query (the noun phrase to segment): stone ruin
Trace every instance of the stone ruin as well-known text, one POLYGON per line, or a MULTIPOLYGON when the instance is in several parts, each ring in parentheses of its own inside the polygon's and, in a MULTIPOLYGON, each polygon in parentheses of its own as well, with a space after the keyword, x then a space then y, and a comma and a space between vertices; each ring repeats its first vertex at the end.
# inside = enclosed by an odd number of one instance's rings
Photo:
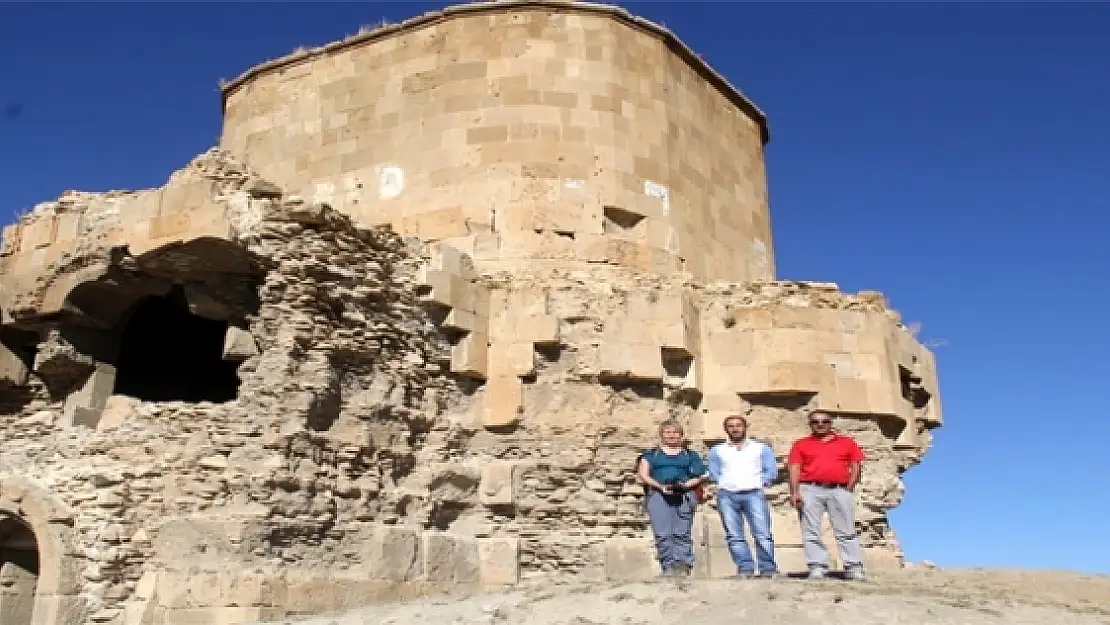
MULTIPOLYGON (((650 535, 631 467, 664 418, 680 418, 698 449, 722 439, 723 416, 743 413, 783 460, 792 439, 805 433, 805 411, 827 408, 869 453, 859 494, 859 525, 869 567, 900 567, 901 551, 886 514, 903 497, 902 473, 921 459, 941 421, 934 361, 877 293, 842 294, 833 283, 775 281, 763 154, 768 135, 765 115, 666 29, 612 6, 550 2, 498 2, 449 8, 257 66, 223 87, 225 118, 220 146, 198 157, 156 190, 62 194, 5 228, 0 258, 0 621, 6 625, 234 623, 315 613, 451 589, 476 589, 535 580, 630 580, 655 574, 650 535)), ((696 517, 697 577, 729 576, 733 569, 711 500, 696 517)), ((778 556, 785 569, 803 567, 798 523, 787 508, 784 466, 771 496, 778 556)))

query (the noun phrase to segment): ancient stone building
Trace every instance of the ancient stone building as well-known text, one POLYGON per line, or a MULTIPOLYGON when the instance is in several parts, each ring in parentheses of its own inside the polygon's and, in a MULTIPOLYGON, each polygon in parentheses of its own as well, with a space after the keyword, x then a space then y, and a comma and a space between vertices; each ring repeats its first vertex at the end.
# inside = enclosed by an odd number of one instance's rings
MULTIPOLYGON (((450 588, 511 584, 534 578, 631 579, 654 574, 650 538, 630 466, 665 417, 682 419, 696 448, 721 438, 723 416, 743 412, 782 457, 813 407, 829 408, 868 451, 858 517, 870 567, 899 566, 900 548, 885 515, 902 497, 901 473, 920 460, 940 419, 933 355, 915 341, 878 293, 845 294, 829 283, 775 281, 763 149, 769 134, 763 113, 665 29, 610 6, 543 2, 504 2, 451 8, 260 65, 225 85, 222 143, 173 174, 162 188, 138 192, 66 193, 5 228, 0 256, 0 619, 5 625, 227 623, 316 612, 450 588)), ((702 507, 696 529, 699 576, 730 575, 732 567, 711 502, 702 507)), ((786 569, 802 567, 799 532, 780 483, 771 490, 780 561, 786 569)))

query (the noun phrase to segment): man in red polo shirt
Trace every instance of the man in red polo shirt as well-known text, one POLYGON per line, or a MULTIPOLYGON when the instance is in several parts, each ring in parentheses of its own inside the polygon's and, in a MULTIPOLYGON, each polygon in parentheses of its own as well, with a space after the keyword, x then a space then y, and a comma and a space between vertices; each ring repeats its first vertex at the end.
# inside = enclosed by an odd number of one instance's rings
POLYGON ((844 564, 846 578, 854 580, 864 580, 864 574, 861 550, 855 524, 854 490, 860 478, 861 463, 865 458, 864 453, 853 439, 833 432, 831 414, 821 411, 813 411, 808 418, 811 434, 794 442, 787 459, 791 504, 798 509, 810 579, 823 579, 828 568, 828 550, 821 537, 822 516, 827 510, 840 556, 844 564))

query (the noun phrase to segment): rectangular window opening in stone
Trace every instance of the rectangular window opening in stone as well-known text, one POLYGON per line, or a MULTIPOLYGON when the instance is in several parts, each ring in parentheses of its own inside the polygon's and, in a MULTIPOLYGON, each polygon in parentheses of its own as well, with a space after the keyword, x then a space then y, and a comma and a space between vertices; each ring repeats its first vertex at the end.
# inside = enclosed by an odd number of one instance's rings
POLYGON ((663 369, 669 384, 682 383, 689 375, 693 365, 694 358, 690 353, 682 349, 668 348, 665 347, 660 350, 663 369))
POLYGON ((628 238, 639 238, 646 235, 646 223, 644 215, 623 208, 612 206, 603 206, 603 230, 604 234, 610 234, 628 238))
POLYGON ((899 380, 903 399, 911 403, 915 409, 923 409, 928 405, 931 395, 922 385, 922 379, 910 371, 899 365, 899 380))

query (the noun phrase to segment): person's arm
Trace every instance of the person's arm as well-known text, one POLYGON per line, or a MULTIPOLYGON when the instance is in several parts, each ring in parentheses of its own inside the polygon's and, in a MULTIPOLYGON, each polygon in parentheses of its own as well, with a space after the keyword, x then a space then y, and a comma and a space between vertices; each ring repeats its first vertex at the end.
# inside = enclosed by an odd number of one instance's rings
POLYGON ((761 453, 762 484, 764 488, 770 486, 774 481, 778 474, 778 467, 776 457, 773 450, 769 444, 763 443, 763 449, 761 453))
POLYGON ((670 494, 670 489, 650 477, 650 463, 642 454, 639 461, 638 471, 637 474, 640 482, 650 488, 661 491, 666 494, 670 494))
POLYGON ((688 451, 691 456, 689 469, 690 473, 695 476, 682 484, 685 489, 691 489, 696 487, 707 480, 707 468, 700 455, 693 451, 688 451))
POLYGON ((861 476, 862 462, 865 458, 865 455, 858 445, 853 442, 853 448, 849 458, 848 471, 849 474, 847 487, 849 491, 854 492, 861 476))
POLYGON ((720 478, 721 464, 718 448, 716 447, 711 448, 708 454, 708 479, 714 483, 719 483, 720 478))
POLYGON ((854 492, 859 480, 861 472, 861 462, 857 461, 850 461, 848 465, 848 480, 847 489, 854 492))
POLYGON ((800 489, 800 480, 802 460, 801 454, 796 443, 792 447, 787 460, 790 497, 790 504, 796 508, 800 507, 801 500, 800 489))

